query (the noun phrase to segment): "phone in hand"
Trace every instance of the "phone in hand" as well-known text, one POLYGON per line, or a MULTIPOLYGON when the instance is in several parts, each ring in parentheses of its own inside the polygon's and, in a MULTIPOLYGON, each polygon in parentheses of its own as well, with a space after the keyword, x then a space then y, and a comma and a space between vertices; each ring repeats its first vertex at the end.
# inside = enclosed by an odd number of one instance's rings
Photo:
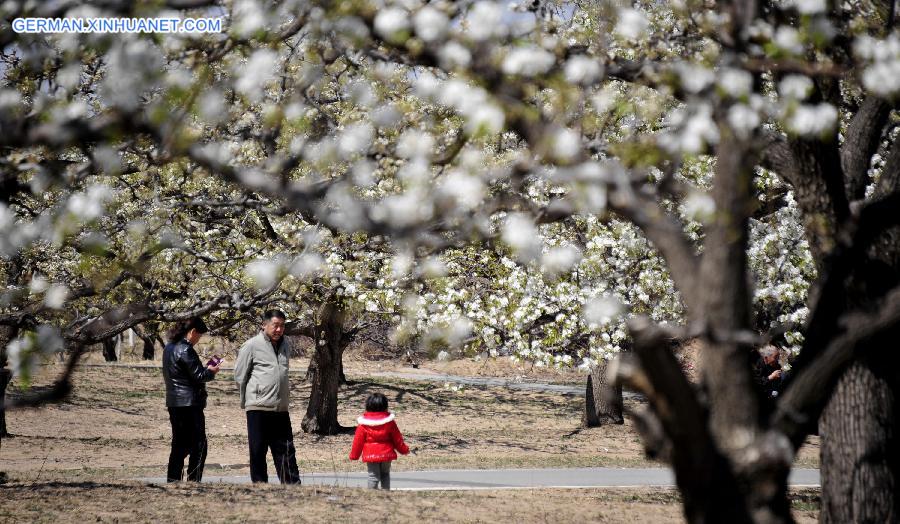
POLYGON ((214 367, 220 365, 223 360, 225 360, 217 355, 213 355, 207 363, 207 367, 214 367))

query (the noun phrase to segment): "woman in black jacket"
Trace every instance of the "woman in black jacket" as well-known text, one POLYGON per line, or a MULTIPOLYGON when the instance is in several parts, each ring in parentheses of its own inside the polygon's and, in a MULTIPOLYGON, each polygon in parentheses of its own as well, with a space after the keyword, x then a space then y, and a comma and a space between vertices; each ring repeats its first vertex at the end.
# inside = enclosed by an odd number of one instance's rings
POLYGON ((208 330, 202 318, 196 317, 175 324, 167 333, 168 343, 163 351, 162 367, 166 390, 166 402, 172 428, 172 440, 167 475, 167 482, 181 481, 183 477, 184 458, 188 455, 188 481, 201 481, 207 453, 204 410, 207 396, 205 383, 213 379, 219 369, 218 365, 204 366, 193 347, 208 330))

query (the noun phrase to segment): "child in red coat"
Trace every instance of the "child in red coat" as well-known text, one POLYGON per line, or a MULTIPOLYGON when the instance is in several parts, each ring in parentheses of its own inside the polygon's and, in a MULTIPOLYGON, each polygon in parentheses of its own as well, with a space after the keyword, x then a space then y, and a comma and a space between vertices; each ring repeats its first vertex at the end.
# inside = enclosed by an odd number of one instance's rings
POLYGON ((380 393, 372 393, 366 401, 366 411, 358 420, 358 424, 349 457, 352 460, 357 460, 362 456, 363 462, 367 463, 368 473, 368 488, 377 489, 380 483, 381 489, 390 490, 390 463, 397 458, 397 451, 404 455, 408 454, 409 450, 402 437, 397 425, 394 421, 394 415, 388 412, 388 402, 386 396, 380 393))

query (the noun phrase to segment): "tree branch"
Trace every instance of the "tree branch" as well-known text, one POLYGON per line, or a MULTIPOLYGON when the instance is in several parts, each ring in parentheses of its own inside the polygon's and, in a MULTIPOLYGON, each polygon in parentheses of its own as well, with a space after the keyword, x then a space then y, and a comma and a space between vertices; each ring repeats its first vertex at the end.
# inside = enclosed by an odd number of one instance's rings
POLYGON ((875 189, 874 196, 876 198, 884 197, 892 193, 900 192, 900 133, 894 140, 888 153, 875 189))
POLYGON ((862 349, 872 347, 867 342, 900 328, 900 286, 888 294, 879 308, 874 313, 855 313, 843 316, 840 323, 844 333, 831 341, 815 360, 802 369, 786 390, 771 418, 771 426, 788 437, 795 451, 800 446, 821 414, 839 378, 855 357, 862 356, 862 349))
POLYGON ((891 111, 891 106, 882 98, 870 95, 863 102, 848 126, 841 149, 841 164, 844 172, 846 193, 850 201, 859 200, 865 196, 865 189, 868 182, 868 170, 872 155, 877 151, 883 131, 891 111))

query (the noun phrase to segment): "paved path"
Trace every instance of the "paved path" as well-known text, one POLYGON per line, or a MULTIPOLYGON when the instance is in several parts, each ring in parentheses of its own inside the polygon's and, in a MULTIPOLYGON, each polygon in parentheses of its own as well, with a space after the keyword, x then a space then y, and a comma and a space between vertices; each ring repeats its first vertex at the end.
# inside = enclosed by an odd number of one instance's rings
MULTIPOLYGON (((674 478, 670 469, 663 468, 568 468, 564 469, 456 470, 410 471, 396 471, 391 474, 392 489, 421 491, 428 490, 479 490, 502 489, 557 488, 651 487, 674 487, 674 478)), ((348 487, 366 487, 366 475, 364 471, 303 474, 302 478, 303 484, 348 487)), ((816 487, 820 486, 819 469, 793 469, 789 479, 790 485, 797 487, 816 487)), ((203 482, 241 484, 249 483, 249 476, 205 476, 203 482)), ((153 483, 163 483, 165 478, 141 478, 140 480, 153 483)), ((277 478, 272 475, 269 483, 277 482, 277 478)))

